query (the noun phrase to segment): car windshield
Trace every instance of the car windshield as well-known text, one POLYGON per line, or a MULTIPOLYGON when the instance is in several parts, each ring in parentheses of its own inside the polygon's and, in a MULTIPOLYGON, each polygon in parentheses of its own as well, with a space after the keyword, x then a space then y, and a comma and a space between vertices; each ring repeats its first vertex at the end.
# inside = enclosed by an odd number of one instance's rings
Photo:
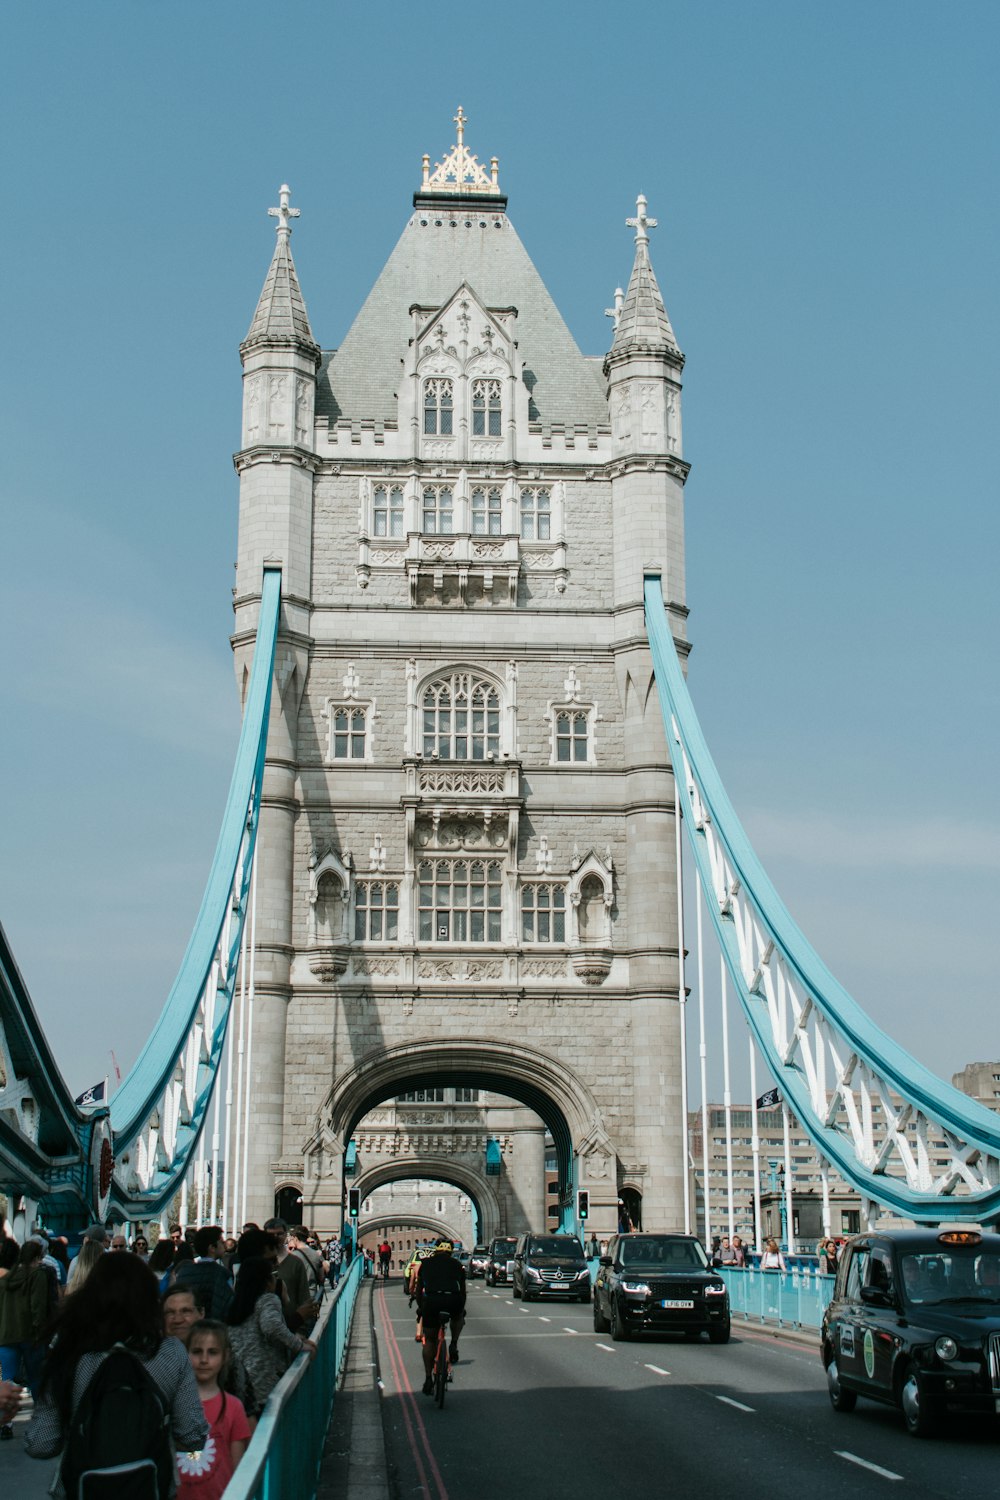
POLYGON ((572 1235, 532 1240, 529 1246, 529 1253, 536 1257, 552 1257, 564 1259, 582 1259, 582 1249, 579 1242, 572 1235))
POLYGON ((502 1255, 513 1251, 516 1245, 516 1240, 512 1238, 498 1241, 494 1244, 492 1253, 496 1255, 502 1255))
POLYGON ((976 1302, 1000 1304, 1000 1253, 975 1246, 951 1247, 941 1252, 904 1254, 901 1258, 903 1290, 908 1302, 929 1305, 951 1302, 976 1302))
POLYGON ((623 1269, 668 1272, 677 1270, 704 1269, 708 1266, 708 1259, 699 1241, 636 1235, 630 1236, 621 1243, 619 1253, 619 1263, 623 1269))

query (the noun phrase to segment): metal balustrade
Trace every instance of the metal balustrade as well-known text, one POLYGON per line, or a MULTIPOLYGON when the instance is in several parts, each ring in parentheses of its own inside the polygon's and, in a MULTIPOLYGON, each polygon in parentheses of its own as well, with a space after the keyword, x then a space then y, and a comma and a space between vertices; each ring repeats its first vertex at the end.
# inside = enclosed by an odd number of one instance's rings
POLYGON ((317 1344, 316 1356, 298 1355, 269 1397, 247 1450, 225 1492, 225 1500, 310 1500, 315 1494, 326 1436, 346 1353, 357 1295, 364 1272, 364 1257, 357 1255, 333 1292, 325 1297, 312 1338, 317 1344))
POLYGON ((835 1277, 803 1265, 784 1272, 755 1269, 716 1268, 728 1286, 732 1318, 761 1324, 802 1329, 820 1329, 824 1311, 832 1296, 835 1277))

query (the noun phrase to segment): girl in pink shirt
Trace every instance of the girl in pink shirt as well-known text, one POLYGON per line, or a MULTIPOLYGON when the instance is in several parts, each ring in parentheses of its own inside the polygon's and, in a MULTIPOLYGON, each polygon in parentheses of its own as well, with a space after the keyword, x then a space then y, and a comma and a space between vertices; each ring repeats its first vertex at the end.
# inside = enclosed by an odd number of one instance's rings
POLYGON ((246 1449, 250 1436, 249 1424, 241 1401, 224 1390, 221 1385, 231 1354, 227 1326, 213 1320, 200 1320, 192 1325, 188 1345, 188 1353, 195 1375, 206 1421, 210 1430, 204 1446, 200 1451, 179 1452, 177 1456, 179 1480, 178 1500, 220 1500, 226 1487, 246 1449))

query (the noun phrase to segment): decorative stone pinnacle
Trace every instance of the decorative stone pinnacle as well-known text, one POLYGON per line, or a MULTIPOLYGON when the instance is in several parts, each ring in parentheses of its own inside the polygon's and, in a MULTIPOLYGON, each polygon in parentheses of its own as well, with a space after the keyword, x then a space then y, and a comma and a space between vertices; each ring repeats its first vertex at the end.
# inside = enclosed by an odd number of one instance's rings
POLYGON ((279 221, 275 228, 278 234, 290 235, 291 231, 290 219, 301 217, 299 208, 290 208, 290 187, 286 184, 282 184, 279 190, 279 207, 272 207, 267 210, 269 216, 274 217, 279 221))
POLYGON ((613 319, 613 328, 617 331, 621 315, 625 294, 623 289, 620 286, 615 288, 614 299, 614 307, 604 309, 604 315, 613 319))
POLYGON ((457 136, 456 144, 431 173, 429 156, 424 154, 422 160, 422 189, 451 194, 487 194, 500 197, 498 181, 498 158, 492 157, 489 172, 464 145, 464 129, 469 120, 460 104, 454 119, 457 136))
POLYGON ((636 216, 627 218, 625 226, 636 228, 636 243, 648 243, 648 229, 658 227, 658 220, 646 216, 647 200, 644 194, 639 194, 636 201, 636 216))

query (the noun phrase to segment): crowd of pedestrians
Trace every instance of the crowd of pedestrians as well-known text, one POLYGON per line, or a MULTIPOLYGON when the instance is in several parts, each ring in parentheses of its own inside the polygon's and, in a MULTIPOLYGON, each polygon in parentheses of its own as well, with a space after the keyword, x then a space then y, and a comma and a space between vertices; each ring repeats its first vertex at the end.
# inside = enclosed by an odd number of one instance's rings
POLYGON ((33 1458, 62 1457, 52 1494, 78 1494, 82 1473, 125 1465, 156 1480, 158 1496, 208 1500, 221 1496, 250 1439, 254 1425, 274 1387, 298 1353, 315 1354, 311 1333, 326 1285, 335 1284, 351 1254, 350 1238, 324 1245, 306 1229, 274 1217, 261 1226, 248 1222, 237 1239, 213 1224, 187 1229, 175 1223, 156 1239, 95 1223, 73 1245, 38 1230, 19 1245, 0 1218, 0 1444, 11 1441, 27 1390, 33 1404, 24 1433, 24 1451, 33 1458))

